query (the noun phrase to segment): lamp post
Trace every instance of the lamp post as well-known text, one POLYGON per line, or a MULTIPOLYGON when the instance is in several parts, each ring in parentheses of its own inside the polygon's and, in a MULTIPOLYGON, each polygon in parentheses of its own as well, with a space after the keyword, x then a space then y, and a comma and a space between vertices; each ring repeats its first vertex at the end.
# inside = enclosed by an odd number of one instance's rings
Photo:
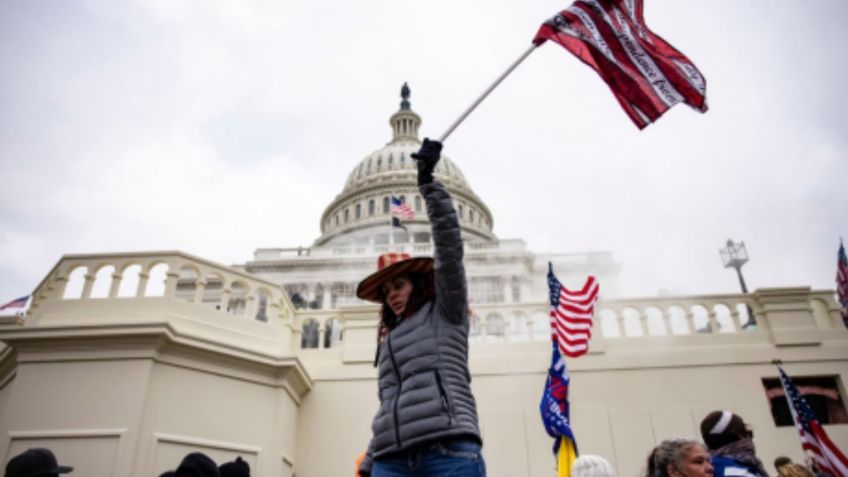
MULTIPOLYGON (((730 239, 728 239, 724 248, 719 249, 720 255, 725 268, 734 268, 737 274, 742 292, 747 294, 748 290, 741 271, 742 266, 749 260, 748 254, 745 246, 744 241, 734 242, 730 239)), ((747 328, 756 324, 754 316, 750 306, 746 304, 746 308, 748 313, 748 321, 741 327, 747 328)))
POLYGON ((741 288, 743 293, 748 293, 747 287, 741 272, 741 268, 748 260, 748 256, 746 248, 743 241, 736 243, 729 239, 728 239, 725 247, 719 250, 723 264, 725 268, 734 268, 737 273, 741 288))

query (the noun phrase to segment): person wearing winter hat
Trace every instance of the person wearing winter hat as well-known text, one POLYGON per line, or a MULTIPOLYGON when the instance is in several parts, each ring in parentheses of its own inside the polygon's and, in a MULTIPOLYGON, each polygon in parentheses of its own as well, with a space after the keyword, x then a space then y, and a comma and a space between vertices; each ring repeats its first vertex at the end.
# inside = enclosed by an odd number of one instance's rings
POLYGON ((469 477, 486 476, 475 400, 471 391, 468 357, 469 312, 461 233, 458 216, 447 188, 433 177, 442 146, 439 142, 425 139, 419 151, 411 156, 417 161, 419 191, 425 200, 432 231, 434 258, 409 256, 405 254, 386 254, 378 258, 378 270, 361 281, 357 288, 357 297, 381 305, 375 365, 378 369, 378 394, 380 405, 372 423, 372 436, 366 454, 358 471, 360 476, 382 477, 386 476, 399 477, 415 475, 469 477))
POLYGON ((194 452, 185 456, 175 472, 175 477, 220 477, 218 468, 214 461, 205 454, 198 452, 194 452))
POLYGON ((571 477, 615 477, 615 473, 610 463, 601 456, 585 454, 578 457, 572 465, 571 472, 571 477))
POLYGON ((224 463, 219 468, 220 477, 250 477, 250 468, 248 463, 239 456, 235 461, 224 463))
POLYGON ((57 477, 61 474, 72 472, 73 467, 59 465, 57 460, 53 452, 45 448, 30 448, 14 457, 6 464, 4 477, 57 477))
POLYGON ((756 455, 755 447, 753 441, 753 433, 740 416, 727 410, 710 412, 701 422, 700 429, 702 437, 710 452, 712 464, 714 468, 715 477, 726 477, 730 476, 743 477, 770 477, 761 461, 756 455))

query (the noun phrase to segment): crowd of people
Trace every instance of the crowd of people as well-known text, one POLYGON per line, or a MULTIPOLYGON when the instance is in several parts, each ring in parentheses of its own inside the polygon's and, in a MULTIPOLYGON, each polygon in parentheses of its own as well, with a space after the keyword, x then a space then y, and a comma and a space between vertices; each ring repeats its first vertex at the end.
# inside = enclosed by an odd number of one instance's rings
MULTIPOLYGON (((10 459, 5 468, 4 477, 58 477, 62 474, 68 474, 73 472, 73 467, 59 464, 55 455, 49 448, 31 448, 10 459)), ((250 465, 239 456, 233 461, 224 463, 219 466, 208 456, 199 452, 194 452, 185 456, 175 470, 162 473, 159 477, 250 477, 250 465)))
MULTIPOLYGON (((641 474, 645 477, 771 477, 757 455, 753 440, 753 432, 740 416, 727 410, 710 412, 701 422, 700 431, 703 442, 688 438, 677 438, 664 440, 651 451, 647 458, 645 469, 641 474)), ((615 473, 611 465, 602 457, 594 455, 584 455, 576 458, 571 470, 571 477, 615 477, 615 473)), ((778 477, 832 477, 827 474, 820 472, 813 460, 809 461, 809 466, 792 462, 790 458, 782 456, 776 459, 774 464, 778 477)))

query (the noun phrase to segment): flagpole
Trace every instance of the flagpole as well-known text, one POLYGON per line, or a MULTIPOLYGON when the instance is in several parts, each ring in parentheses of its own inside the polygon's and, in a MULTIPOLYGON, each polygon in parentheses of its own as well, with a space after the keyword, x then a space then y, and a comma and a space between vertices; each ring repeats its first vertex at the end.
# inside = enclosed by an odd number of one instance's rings
POLYGON ((439 139, 439 142, 444 142, 450 135, 465 119, 502 81, 538 47, 537 43, 532 45, 502 73, 471 105, 442 135, 439 139))

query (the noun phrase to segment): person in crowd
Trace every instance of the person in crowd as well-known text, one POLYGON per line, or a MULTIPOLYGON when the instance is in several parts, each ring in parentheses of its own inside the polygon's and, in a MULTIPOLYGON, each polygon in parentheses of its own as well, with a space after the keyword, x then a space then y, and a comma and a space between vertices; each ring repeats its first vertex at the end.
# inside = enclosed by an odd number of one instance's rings
POLYGON ((615 472, 610 463, 602 457, 595 455, 586 454, 578 457, 572 465, 570 477, 615 477, 615 472))
POLYGON ((175 477, 220 477, 219 471, 217 466, 213 460, 205 454, 198 452, 194 452, 185 456, 181 463, 177 468, 174 474, 175 477))
POLYGON ((219 468, 220 477, 250 477, 250 465, 239 456, 233 461, 222 464, 219 468))
POLYGON ((817 462, 813 459, 808 457, 805 461, 808 467, 816 477, 834 477, 829 473, 823 471, 817 462))
POLYGON ((782 477, 816 477, 814 473, 804 466, 796 463, 791 462, 783 465, 778 469, 778 474, 782 477))
POLYGON ((378 369, 378 386, 379 408, 372 422, 372 437, 359 471, 360 475, 373 477, 438 476, 474 477, 485 476, 485 466, 481 451, 482 444, 475 401, 470 388, 470 373, 468 367, 468 342, 469 322, 467 288, 463 259, 463 247, 457 214, 446 187, 432 177, 440 157, 441 143, 425 139, 419 151, 411 156, 417 161, 419 189, 426 203, 434 245, 434 258, 413 258, 405 254, 388 254, 378 257, 378 270, 361 281, 357 289, 358 298, 381 304, 375 365, 378 369))
POLYGON ((709 454, 706 448, 700 443, 691 439, 677 438, 662 441, 650 454, 647 461, 647 470, 646 477, 713 477, 714 473, 709 454))
POLYGON ((753 440, 753 433, 750 428, 741 417, 727 410, 710 412, 702 421, 700 425, 701 434, 710 452, 711 460, 716 477, 770 477, 760 459, 757 457, 753 440))
POLYGON ((52 451, 46 448, 30 448, 10 459, 5 468, 5 477, 57 477, 61 474, 70 473, 73 471, 73 467, 60 465, 52 451))
POLYGON ((793 462, 789 457, 783 456, 778 456, 774 461, 774 465, 775 469, 780 477, 787 477, 781 472, 780 468, 793 462))

